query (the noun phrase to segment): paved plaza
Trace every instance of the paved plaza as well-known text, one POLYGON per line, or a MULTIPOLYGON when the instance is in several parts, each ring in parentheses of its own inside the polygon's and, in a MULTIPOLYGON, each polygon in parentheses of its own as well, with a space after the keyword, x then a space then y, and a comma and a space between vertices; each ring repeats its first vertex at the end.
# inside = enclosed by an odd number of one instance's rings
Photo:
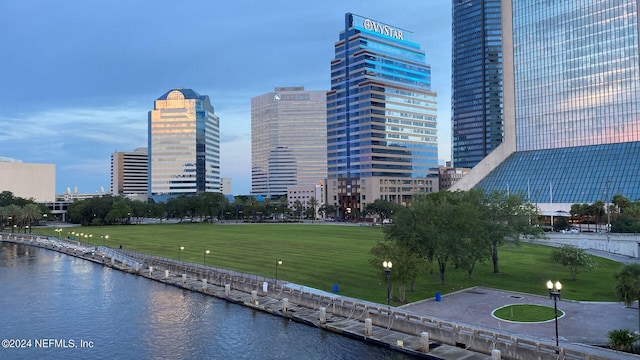
MULTIPOLYGON (((463 323, 484 328, 502 330, 514 335, 526 338, 536 338, 555 342, 555 327, 554 320, 541 323, 518 323, 500 320, 492 316, 492 312, 496 309, 511 304, 533 304, 553 307, 553 301, 547 296, 542 296, 478 287, 468 289, 442 296, 440 301, 429 299, 403 306, 402 309, 418 314, 455 322, 463 323)), ((558 320, 559 336, 560 342, 600 345, 606 344, 608 331, 618 329, 629 329, 635 332, 638 328, 638 314, 637 303, 632 307, 625 307, 623 303, 611 302, 580 302, 560 299, 557 307, 566 314, 558 320)))

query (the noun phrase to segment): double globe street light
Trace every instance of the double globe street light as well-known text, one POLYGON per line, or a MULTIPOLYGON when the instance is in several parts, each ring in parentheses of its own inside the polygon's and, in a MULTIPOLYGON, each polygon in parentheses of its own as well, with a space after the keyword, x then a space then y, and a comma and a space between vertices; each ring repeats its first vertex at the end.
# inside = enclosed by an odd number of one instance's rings
POLYGON ((554 301, 555 327, 556 343, 556 347, 560 346, 559 345, 558 332, 558 316, 557 301, 560 297, 562 285, 558 280, 555 284, 550 280, 546 284, 549 291, 550 300, 551 299, 555 300, 554 301))
POLYGON ((391 295, 390 290, 390 277, 392 265, 392 261, 383 261, 383 265, 384 271, 386 275, 387 285, 387 301, 389 307, 390 305, 390 299, 391 295))

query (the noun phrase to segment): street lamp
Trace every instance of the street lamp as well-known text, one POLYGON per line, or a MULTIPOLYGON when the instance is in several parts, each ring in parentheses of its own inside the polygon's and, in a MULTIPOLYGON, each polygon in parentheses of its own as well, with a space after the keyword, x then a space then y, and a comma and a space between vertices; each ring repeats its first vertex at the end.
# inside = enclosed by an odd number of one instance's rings
POLYGON ((557 301, 560 297, 562 285, 558 280, 555 284, 550 280, 546 284, 549 291, 550 300, 551 299, 555 300, 554 301, 555 324, 556 343, 556 347, 560 346, 559 345, 558 332, 558 316, 557 301))
POLYGON ((392 266, 392 262, 390 261, 383 261, 383 267, 386 275, 387 285, 387 302, 389 306, 390 304, 390 299, 391 295, 390 288, 390 275, 392 266))
POLYGON ((60 239, 61 235, 61 233, 62 229, 60 228, 56 228, 55 230, 58 234, 58 239, 60 239))
POLYGON ((179 263, 181 260, 181 253, 184 249, 184 246, 180 246, 179 249, 179 263))
POLYGON ((106 240, 107 240, 109 236, 108 235, 104 235, 102 236, 101 236, 103 240, 103 246, 106 246, 106 240))
POLYGON ((275 268, 275 282, 277 286, 278 280, 278 266, 283 264, 281 259, 276 259, 275 268))
POLYGON ((204 251, 204 258, 203 263, 206 268, 206 257, 210 252, 211 251, 207 249, 205 250, 204 251))

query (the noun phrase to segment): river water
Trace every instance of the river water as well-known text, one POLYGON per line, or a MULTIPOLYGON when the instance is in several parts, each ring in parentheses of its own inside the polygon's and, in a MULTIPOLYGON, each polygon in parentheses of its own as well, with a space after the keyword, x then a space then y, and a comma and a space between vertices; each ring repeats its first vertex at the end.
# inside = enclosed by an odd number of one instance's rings
POLYGON ((23 245, 0 243, 0 337, 2 344, 0 359, 274 359, 416 359, 411 356, 224 301, 216 298, 170 286, 52 251, 23 245))

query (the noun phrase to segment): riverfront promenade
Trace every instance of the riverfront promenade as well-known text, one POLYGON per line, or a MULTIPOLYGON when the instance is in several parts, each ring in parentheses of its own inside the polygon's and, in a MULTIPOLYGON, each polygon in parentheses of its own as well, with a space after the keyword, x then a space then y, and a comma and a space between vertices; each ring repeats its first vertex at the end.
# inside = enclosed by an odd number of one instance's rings
POLYGON ((174 286, 202 293, 338 333, 418 356, 434 359, 490 359, 492 349, 500 350, 504 359, 516 358, 521 359, 640 359, 639 357, 588 346, 576 346, 562 339, 560 348, 556 348, 550 339, 522 335, 500 329, 487 329, 482 326, 474 326, 472 322, 443 319, 442 311, 444 306, 455 312, 464 312, 469 304, 458 304, 446 297, 440 302, 431 304, 427 301, 401 308, 396 308, 349 298, 305 291, 293 284, 276 283, 271 279, 193 264, 188 264, 145 254, 67 242, 53 238, 38 238, 34 236, 10 234, 0 234, 2 241, 41 247, 57 251, 174 286), (438 306, 442 307, 432 316, 427 314, 438 306))

